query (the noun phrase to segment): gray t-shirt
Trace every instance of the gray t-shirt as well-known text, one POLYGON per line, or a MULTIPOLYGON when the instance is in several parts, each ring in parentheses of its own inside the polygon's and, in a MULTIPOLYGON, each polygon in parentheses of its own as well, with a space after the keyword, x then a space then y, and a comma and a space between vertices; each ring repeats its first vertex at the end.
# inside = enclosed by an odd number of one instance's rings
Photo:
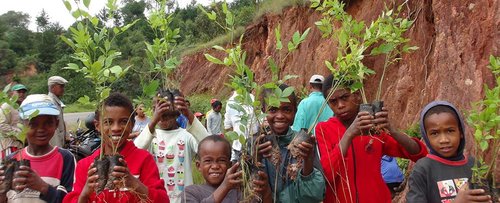
POLYGON ((221 127, 222 129, 222 117, 220 112, 211 111, 209 115, 207 117, 207 130, 210 135, 218 135, 222 133, 221 127))
MULTIPOLYGON (((181 202, 194 203, 211 203, 215 202, 213 194, 217 188, 215 188, 207 184, 202 184, 204 185, 191 185, 186 187, 184 191, 181 195, 181 202)), ((234 203, 239 201, 241 194, 238 190, 234 189, 233 189, 228 192, 226 196, 223 200, 222 203, 234 203)))

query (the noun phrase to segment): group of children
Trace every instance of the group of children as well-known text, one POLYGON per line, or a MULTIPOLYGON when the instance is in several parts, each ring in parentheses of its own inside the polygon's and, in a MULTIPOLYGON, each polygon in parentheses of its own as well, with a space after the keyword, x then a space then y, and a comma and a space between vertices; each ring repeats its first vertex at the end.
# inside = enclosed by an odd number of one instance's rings
MULTIPOLYGON (((239 163, 231 163, 231 144, 220 135, 209 135, 203 126, 188 109, 182 96, 176 97, 173 104, 166 100, 156 99, 154 103, 154 113, 149 123, 133 142, 126 139, 131 132, 134 124, 134 108, 129 98, 114 92, 107 98, 96 112, 95 124, 105 144, 92 155, 81 160, 76 164, 70 152, 50 145, 49 141, 57 127, 58 110, 46 95, 29 95, 20 107, 20 113, 27 130, 27 147, 8 157, 17 160, 25 159, 31 162, 31 166, 21 166, 15 173, 13 180, 16 185, 5 193, 0 193, 0 202, 210 202, 238 202, 244 197, 240 189, 243 183, 243 175, 239 163), (111 169, 110 174, 118 188, 100 190, 100 182, 95 161, 99 156, 120 154, 119 163, 111 169), (192 169, 192 159, 205 180, 204 185, 193 185, 192 169), (180 127, 176 120, 181 114, 186 117, 187 125, 185 129, 180 127)), ((473 158, 464 156, 465 139, 464 126, 460 113, 452 104, 445 102, 432 102, 422 110, 420 126, 425 143, 401 133, 391 125, 387 107, 374 115, 359 110, 361 99, 359 92, 351 92, 343 82, 327 101, 335 116, 324 122, 320 122, 315 129, 315 136, 296 145, 299 156, 292 156, 289 145, 298 133, 291 128, 297 108, 297 98, 293 93, 277 107, 264 107, 271 133, 259 136, 268 138, 257 147, 262 167, 252 184, 254 192, 261 202, 391 202, 391 195, 381 176, 380 161, 383 155, 407 158, 417 162, 409 179, 408 202, 492 202, 491 198, 480 189, 468 189, 467 182, 470 178, 473 158), (301 162, 295 178, 288 176, 291 165, 301 162), (279 152, 279 159, 272 155, 275 144, 279 152), (379 132, 372 133, 375 128, 379 132)), ((337 82, 331 75, 323 82, 323 91, 325 96, 337 82)), ((4 185, 6 169, 4 164, 0 169, 0 186, 4 185)), ((288 86, 280 85, 282 91, 288 86)))

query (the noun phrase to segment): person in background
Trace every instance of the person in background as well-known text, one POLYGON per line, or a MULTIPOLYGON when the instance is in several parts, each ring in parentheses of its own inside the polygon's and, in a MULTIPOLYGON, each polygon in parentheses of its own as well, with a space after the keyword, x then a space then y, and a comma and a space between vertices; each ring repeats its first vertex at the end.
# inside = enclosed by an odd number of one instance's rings
MULTIPOLYGON (((21 130, 17 125, 21 122, 18 111, 10 105, 6 103, 2 103, 0 110, 0 141, 1 149, 0 158, 4 159, 3 158, 19 149, 23 148, 22 141, 18 140, 14 135, 17 133, 21 132, 21 130)), ((20 84, 15 84, 10 88, 9 95, 11 97, 17 96, 16 104, 20 105, 24 101, 26 97, 27 89, 24 85, 20 84)))
POLYGON ((144 109, 144 104, 137 104, 136 106, 136 110, 135 123, 131 134, 130 134, 128 139, 132 139, 132 140, 136 138, 148 124, 150 121, 150 120, 146 115, 144 109))
MULTIPOLYGON (((238 101, 235 99, 240 95, 234 90, 232 96, 228 100, 225 107, 224 122, 224 128, 226 132, 230 131, 234 131, 239 135, 244 135, 246 139, 254 134, 259 132, 259 125, 257 119, 253 115, 253 107, 248 105, 242 105, 244 112, 241 112, 231 106, 234 104, 238 104, 238 101), (246 115, 248 116, 247 121, 247 125, 244 132, 240 129, 241 119, 246 115)), ((238 161, 241 154, 242 145, 237 138, 232 144, 232 149, 233 147, 231 161, 238 161)), ((250 99, 254 102, 254 95, 249 94, 250 99)))
POLYGON ((312 75, 309 81, 309 88, 311 92, 308 97, 304 99, 299 103, 297 111, 292 128, 293 130, 298 131, 302 129, 308 129, 313 126, 313 130, 315 126, 318 122, 322 122, 327 120, 334 115, 328 104, 324 104, 326 100, 324 98, 328 95, 323 95, 322 88, 324 77, 320 75, 312 75), (323 105, 326 105, 320 115, 320 110, 323 105))
POLYGON ((209 134, 214 135, 221 135, 222 133, 222 116, 220 112, 222 108, 222 103, 219 101, 215 101, 212 105, 212 107, 213 111, 208 115, 207 116, 207 130, 209 134))
POLYGON ((61 147, 65 145, 66 140, 69 140, 69 135, 66 130, 66 127, 63 114, 63 109, 65 106, 61 99, 64 94, 65 86, 68 82, 67 80, 60 76, 52 76, 48 78, 48 89, 49 93, 48 94, 53 100, 60 112, 58 119, 58 127, 55 134, 50 141, 51 145, 61 147))
POLYGON ((395 188, 399 187, 403 181, 404 180, 404 176, 399 167, 395 158, 387 155, 382 156, 381 165, 381 170, 382 176, 385 182, 391 193, 391 197, 394 198, 395 194, 395 188))
POLYGON ((166 96, 159 93, 159 99, 155 99, 154 106, 155 104, 154 113, 148 127, 143 130, 138 137, 134 140, 134 144, 139 148, 148 150, 156 159, 156 164, 160 172, 160 177, 166 181, 164 187, 167 188, 168 195, 171 203, 181 203, 181 194, 186 186, 193 185, 192 165, 192 161, 198 149, 198 142, 204 137, 197 137, 184 128, 180 128, 176 119, 181 115, 179 110, 176 105, 172 110, 172 106, 166 96))

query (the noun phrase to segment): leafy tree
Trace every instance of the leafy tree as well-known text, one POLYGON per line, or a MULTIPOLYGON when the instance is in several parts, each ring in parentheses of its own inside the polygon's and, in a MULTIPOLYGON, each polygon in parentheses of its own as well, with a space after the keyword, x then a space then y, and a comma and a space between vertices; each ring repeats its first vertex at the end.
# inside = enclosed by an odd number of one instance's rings
POLYGON ((39 16, 37 18, 36 16, 37 31, 43 31, 49 24, 49 17, 47 13, 46 13, 44 9, 43 8, 39 16))

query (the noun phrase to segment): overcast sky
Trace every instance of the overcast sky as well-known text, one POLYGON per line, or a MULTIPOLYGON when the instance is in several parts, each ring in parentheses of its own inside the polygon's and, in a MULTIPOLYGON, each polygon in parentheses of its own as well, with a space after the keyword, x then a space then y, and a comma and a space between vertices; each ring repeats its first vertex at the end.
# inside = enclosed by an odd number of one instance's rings
MULTIPOLYGON (((6 13, 11 10, 24 12, 29 14, 31 18, 29 28, 32 30, 36 30, 35 18, 41 13, 43 8, 49 16, 49 22, 59 22, 60 25, 65 28, 69 27, 75 20, 67 10, 64 5, 62 0, 1 0, 0 15, 6 13)), ((90 10, 91 14, 95 14, 105 6, 106 0, 92 0, 90 6, 90 10)), ((179 6, 184 7, 189 4, 192 0, 178 0, 179 6)), ((206 5, 214 0, 197 0, 197 2, 206 5)))

